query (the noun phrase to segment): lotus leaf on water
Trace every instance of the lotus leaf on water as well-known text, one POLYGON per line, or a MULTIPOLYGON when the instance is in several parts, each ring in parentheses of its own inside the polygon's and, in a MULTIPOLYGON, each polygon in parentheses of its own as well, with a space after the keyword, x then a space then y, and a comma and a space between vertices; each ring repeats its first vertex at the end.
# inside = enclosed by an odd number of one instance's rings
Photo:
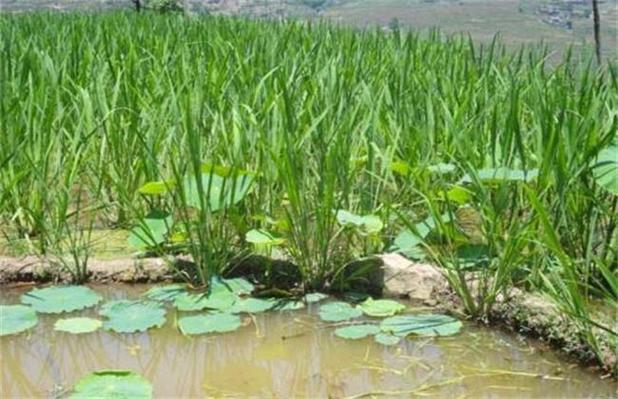
POLYGON ((369 298, 363 302, 359 306, 360 308, 366 315, 374 317, 385 317, 392 316, 404 310, 405 306, 400 303, 393 300, 385 299, 373 300, 375 299, 369 298))
POLYGON ((186 292, 184 284, 169 284, 171 285, 156 286, 151 288, 146 292, 144 294, 145 297, 151 300, 158 301, 173 301, 177 296, 186 292))
POLYGON ((229 332, 238 329, 242 323, 239 316, 227 313, 214 313, 212 314, 202 315, 181 317, 178 322, 179 330, 185 335, 190 335, 210 333, 221 332, 229 332))
POLYGON ((216 277, 211 279, 211 293, 217 293, 221 291, 226 291, 231 292, 238 295, 246 294, 250 294, 254 289, 254 285, 245 279, 240 277, 238 278, 227 279, 216 277))
POLYGON ((316 303, 328 298, 328 294, 318 293, 320 292, 316 293, 310 293, 306 294, 304 298, 307 303, 316 303))
POLYGON ((394 316, 383 320, 380 326, 382 331, 391 333, 400 337, 404 337, 411 334, 427 336, 446 336, 458 333, 462 326, 460 321, 450 316, 435 314, 423 314, 425 315, 401 316, 394 316))
POLYGON ((398 344, 401 340, 401 337, 395 335, 389 334, 382 332, 375 334, 375 341, 380 344, 388 346, 394 345, 398 344))
POLYGON ((335 331, 335 335, 347 339, 359 339, 364 338, 371 335, 374 335, 380 332, 380 327, 376 325, 370 324, 363 324, 359 325, 354 325, 338 328, 335 331))
POLYGON ((0 336, 4 336, 19 333, 29 329, 37 325, 38 319, 35 310, 29 306, 21 305, 0 305, 0 336))
POLYGON ((154 327, 161 327, 165 322, 165 317, 166 311, 154 302, 138 301, 120 300, 118 301, 113 301, 104 305, 99 313, 109 318, 103 325, 105 329, 121 333, 125 333, 142 332, 154 327))
POLYGON ((266 311, 271 309, 277 304, 276 300, 272 299, 248 298, 235 302, 234 305, 227 312, 234 313, 257 313, 266 311))
POLYGON ((86 286, 54 286, 41 289, 34 289, 21 296, 21 302, 32 306, 37 312, 44 313, 55 313, 70 312, 90 307, 95 305, 103 298, 95 292, 86 286))
POLYGON ((237 301, 238 297, 231 292, 226 290, 217 290, 210 293, 195 294, 185 293, 178 295, 174 300, 174 306, 180 311, 196 311, 205 309, 222 310, 230 309, 235 303, 237 301))
POLYGON ((85 317, 79 317, 75 318, 69 318, 61 319, 57 320, 54 326, 54 330, 76 334, 88 333, 93 332, 99 329, 103 325, 102 321, 97 319, 85 317))
POLYGON ((69 397, 72 399, 111 398, 118 399, 146 399, 152 397, 153 391, 151 384, 143 377, 133 372, 126 370, 101 370, 93 373, 79 380, 73 388, 73 394, 69 397))
POLYGON ((362 311, 360 309, 353 307, 349 304, 344 302, 331 302, 320 307, 319 314, 320 318, 325 321, 329 321, 336 322, 343 321, 358 317, 362 315, 362 311))

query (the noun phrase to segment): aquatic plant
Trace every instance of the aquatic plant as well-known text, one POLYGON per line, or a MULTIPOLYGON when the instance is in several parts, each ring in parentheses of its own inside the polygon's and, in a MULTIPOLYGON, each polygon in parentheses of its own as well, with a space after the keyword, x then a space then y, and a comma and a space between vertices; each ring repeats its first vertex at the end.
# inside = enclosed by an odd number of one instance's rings
POLYGON ((134 372, 126 370, 100 370, 92 373, 80 379, 73 387, 73 391, 69 397, 73 399, 100 397, 111 397, 121 399, 148 399, 152 397, 152 386, 149 381, 134 372))
POLYGON ((29 306, 19 305, 0 305, 0 336, 3 336, 15 334, 25 331, 37 325, 38 319, 35 310, 29 306))
POLYGON ((41 313, 56 313, 71 312, 94 306, 102 300, 101 296, 91 289, 85 286, 52 286, 40 289, 36 288, 26 293, 21 296, 21 302, 28 305, 31 305, 34 310, 41 313))

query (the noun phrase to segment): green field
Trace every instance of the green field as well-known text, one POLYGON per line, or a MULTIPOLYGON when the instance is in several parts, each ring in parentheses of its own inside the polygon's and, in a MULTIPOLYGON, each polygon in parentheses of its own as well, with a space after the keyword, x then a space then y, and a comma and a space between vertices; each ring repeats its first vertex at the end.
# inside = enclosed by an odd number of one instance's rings
MULTIPOLYGON (((3 247, 52 259, 78 283, 87 280, 93 238, 102 230, 129 230, 127 245, 138 255, 183 255, 192 261, 176 273, 196 286, 204 286, 252 254, 283 257, 294 264, 287 277, 304 290, 348 291, 372 273, 352 262, 390 250, 439 265, 470 318, 487 319, 498 296, 511 287, 543 292, 577 328, 577 334, 601 360, 600 340, 615 339, 610 313, 597 314, 600 301, 615 310, 617 293, 618 205, 618 84, 615 64, 598 66, 591 60, 548 63, 548 54, 526 48, 514 52, 499 45, 483 46, 466 38, 376 29, 361 30, 321 22, 257 20, 207 16, 124 12, 82 14, 62 13, 1 14, 0 19, 0 219, 3 247)), ((275 285, 270 262, 263 269, 265 285, 275 285)))

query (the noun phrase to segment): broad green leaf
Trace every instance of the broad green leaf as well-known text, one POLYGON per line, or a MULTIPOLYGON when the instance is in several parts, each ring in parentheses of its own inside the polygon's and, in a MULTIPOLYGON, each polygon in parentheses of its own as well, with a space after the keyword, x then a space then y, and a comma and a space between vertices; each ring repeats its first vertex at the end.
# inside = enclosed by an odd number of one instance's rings
POLYGON ((391 333, 398 336, 403 337, 411 334, 427 336, 446 336, 456 334, 461 329, 462 325, 460 321, 449 316, 436 314, 424 314, 426 315, 403 316, 394 316, 383 320, 380 326, 383 332, 391 333))
POLYGON ((359 306, 360 308, 366 315, 374 317, 385 317, 392 316, 404 310, 405 306, 400 303, 393 300, 383 299, 376 300, 369 298, 363 302, 359 306))
POLYGON ((170 231, 173 224, 173 219, 171 215, 160 211, 155 211, 146 216, 139 224, 132 229, 128 238, 128 243, 133 247, 141 250, 156 247, 164 242, 170 231))
POLYGON ((173 301, 177 296, 186 292, 186 285, 182 284, 168 284, 170 285, 156 286, 151 288, 142 295, 150 300, 159 301, 173 301))
POLYGON ((360 325, 354 325, 338 328, 335 331, 335 335, 342 338, 349 339, 361 339, 371 335, 374 335, 380 332, 380 327, 376 325, 368 324, 364 324, 360 325))
POLYGON ((105 329, 114 331, 120 333, 129 333, 146 331, 151 328, 163 326, 166 320, 165 317, 166 311, 155 302, 120 300, 109 302, 102 307, 99 313, 109 318, 103 325, 105 329))
POLYGON ((395 335, 389 334, 382 332, 381 332, 375 335, 375 341, 380 344, 387 346, 397 345, 401 340, 401 337, 395 335))
POLYGON ((0 336, 16 334, 27 330, 37 325, 38 319, 35 310, 29 306, 19 305, 0 305, 0 336))
POLYGON ((197 311, 206 309, 221 310, 226 310, 231 308, 237 300, 237 296, 232 293, 233 292, 219 290, 217 291, 213 290, 210 294, 204 293, 198 294, 184 293, 175 297, 174 302, 174 306, 180 311, 197 311))
POLYGON ((203 173, 200 177, 202 186, 200 190, 197 179, 193 176, 189 176, 184 179, 184 187, 187 204, 198 209, 202 207, 202 203, 200 193, 204 195, 203 202, 209 209, 212 212, 227 208, 240 202, 246 195, 251 187, 253 180, 253 175, 246 173, 240 173, 228 176, 222 176, 216 173, 216 169, 207 173, 203 173))
POLYGON ((611 146, 600 151, 600 152, 594 165, 592 165, 592 170, 596 183, 613 195, 618 195, 618 146, 611 146))
POLYGON ((309 293, 305 295, 305 301, 308 303, 314 303, 319 302, 330 297, 326 294, 320 293, 309 293))
POLYGON ((232 307, 227 310, 227 312, 232 313, 258 313, 266 311, 272 309, 277 304, 277 300, 271 299, 248 298, 246 299, 236 301, 232 307))
POLYGON ((214 313, 214 314, 191 316, 181 317, 178 322, 179 330, 185 335, 206 334, 204 333, 227 332, 234 331, 240 327, 242 323, 240 317, 236 315, 225 313, 214 313))
POLYGON ((70 396, 71 399, 91 399, 95 398, 106 399, 148 399, 152 397, 153 391, 151 384, 145 379, 139 375, 130 371, 124 370, 101 370, 93 373, 79 380, 73 388, 73 392, 70 396))
POLYGON ((25 304, 30 305, 38 312, 43 313, 54 313, 70 312, 90 307, 95 305, 101 301, 102 297, 86 286, 53 286, 41 289, 34 289, 21 296, 21 302, 25 304))
POLYGON ((227 291, 238 295, 251 294, 255 288, 253 284, 241 277, 236 278, 226 279, 218 277, 214 277, 210 280, 211 282, 211 292, 214 293, 227 291))
POLYGON ((454 172, 456 170, 456 166, 452 164, 448 163, 439 163, 437 164, 428 166, 427 169, 430 172, 436 174, 446 174, 454 172))
POLYGON ((286 240, 282 238, 277 238, 273 237, 270 233, 264 230, 258 229, 253 229, 246 233, 245 238, 246 241, 253 244, 257 246, 269 247, 282 245, 286 240))
POLYGON ((54 326, 54 330, 76 334, 88 333, 93 332, 99 329, 103 325, 102 321, 97 319, 85 317, 79 317, 75 318, 70 318, 60 319, 55 322, 54 326))
MULTIPOLYGON (((488 168, 477 170, 475 173, 480 181, 491 183, 512 182, 529 182, 535 180, 538 176, 538 169, 523 170, 519 169, 513 169, 505 167, 499 167, 497 168, 488 168)), ((461 180, 462 183, 472 183, 474 179, 470 174, 466 174, 461 180)))
POLYGON ((351 226, 355 227, 359 229, 363 232, 369 234, 373 234, 377 233, 382 230, 383 224, 379 217, 372 215, 365 215, 363 216, 357 215, 345 210, 337 210, 336 216, 338 223, 343 226, 351 226))
POLYGON ((446 192, 446 198, 452 203, 461 205, 469 202, 472 196, 471 192, 462 186, 458 185, 455 185, 446 192))
POLYGON ((156 181, 152 182, 148 182, 146 183, 138 189, 138 193, 146 195, 161 195, 167 193, 174 185, 173 181, 156 181))
POLYGON ((319 311, 319 315, 322 320, 336 322, 348 320, 354 318, 360 317, 362 315, 362 311, 360 309, 353 307, 349 304, 344 302, 332 302, 321 306, 319 311))
POLYGON ((391 162, 391 170, 396 173, 404 177, 409 175, 410 173, 411 167, 405 162, 400 160, 396 160, 396 161, 391 162))

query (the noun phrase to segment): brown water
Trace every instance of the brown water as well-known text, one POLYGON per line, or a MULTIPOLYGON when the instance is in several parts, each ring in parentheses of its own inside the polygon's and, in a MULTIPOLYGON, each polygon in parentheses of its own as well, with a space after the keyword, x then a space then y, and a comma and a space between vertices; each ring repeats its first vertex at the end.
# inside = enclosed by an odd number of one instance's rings
MULTIPOLYGON (((40 316, 39 325, 28 333, 0 338, 0 398, 61 396, 81 377, 95 370, 107 368, 128 369, 140 373, 153 383, 155 397, 225 397, 332 398, 381 396, 406 398, 420 396, 448 398, 615 398, 618 385, 577 366, 560 360, 554 353, 515 336, 467 324, 461 334, 447 338, 421 338, 409 340, 395 347, 383 347, 370 340, 348 341, 334 336, 332 328, 325 327, 315 315, 318 306, 312 305, 307 309, 291 312, 259 314, 238 331, 220 335, 208 335, 186 338, 174 328, 175 311, 168 311, 168 322, 163 328, 136 334, 119 334, 103 331, 80 335, 53 332, 53 324, 59 316, 40 316)), ((149 286, 93 286, 108 299, 136 297, 149 286)), ((0 304, 15 304, 26 289, 11 288, 0 292, 0 304)), ((72 313, 71 317, 79 315, 96 315, 94 310, 72 313)))

